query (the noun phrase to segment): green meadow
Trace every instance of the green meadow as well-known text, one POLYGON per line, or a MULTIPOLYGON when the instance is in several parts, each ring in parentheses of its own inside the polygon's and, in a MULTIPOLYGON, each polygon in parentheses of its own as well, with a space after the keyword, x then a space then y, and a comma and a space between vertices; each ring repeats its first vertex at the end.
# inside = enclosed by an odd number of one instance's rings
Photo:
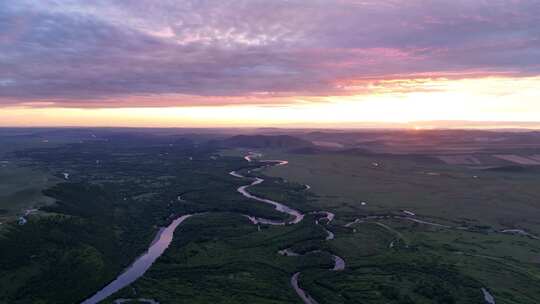
MULTIPOLYGON (((172 145, 167 140, 145 143, 129 139, 116 142, 91 142, 20 150, 12 156, 25 162, 25 166, 12 167, 4 173, 11 184, 4 183, 4 191, 14 195, 31 180, 36 196, 27 200, 34 204, 47 197, 39 211, 49 216, 31 216, 25 226, 7 222, 0 240, 0 304, 52 303, 77 303, 92 295, 112 280, 146 250, 158 230, 180 214, 195 214, 177 228, 171 245, 142 277, 106 300, 143 298, 165 303, 302 303, 291 285, 291 275, 300 271, 299 285, 320 303, 463 304, 484 303, 482 288, 488 290, 500 304, 535 304, 540 296, 540 241, 531 237, 500 233, 501 229, 519 228, 536 235, 538 230, 535 186, 539 177, 529 173, 481 171, 443 164, 420 157, 378 155, 302 154, 271 150, 262 151, 265 159, 286 159, 290 164, 257 170, 263 163, 245 161, 242 157, 247 150, 219 150, 212 146, 197 146, 186 142, 172 145), (265 182, 248 189, 252 194, 281 202, 307 215, 299 224, 282 226, 253 225, 244 214, 284 221, 288 218, 271 206, 242 196, 235 189, 251 181, 229 175, 231 170, 239 170, 244 176, 265 178, 265 182), (342 271, 331 271, 334 264, 331 254, 343 258, 347 267, 342 271), (336 213, 335 219, 330 224, 311 212, 324 211, 336 213), (406 220, 404 210, 415 213, 413 217, 426 223, 406 220), (299 256, 282 256, 278 252, 284 249, 295 251, 299 256), (70 171, 70 180, 54 178, 70 171), (333 233, 335 239, 327 240, 324 228, 333 233)), ((11 205, 13 212, 27 206, 21 194, 20 203, 11 205)))
POLYGON ((470 303, 484 303, 477 290, 482 287, 487 288, 499 303, 535 303, 540 296, 540 240, 525 236, 499 233, 500 229, 522 229, 535 235, 540 232, 539 211, 540 192, 536 189, 540 176, 526 173, 482 171, 436 163, 428 159, 399 156, 319 154, 307 155, 274 151, 264 151, 265 157, 290 160, 288 166, 267 168, 265 174, 297 185, 310 184, 311 202, 315 209, 331 210, 336 213, 335 240, 329 242, 330 248, 344 258, 351 267, 346 271, 347 278, 337 274, 335 278, 310 273, 311 289, 314 295, 328 303, 375 303, 383 291, 394 294, 395 303, 434 303, 470 303), (403 210, 414 212, 420 220, 452 227, 448 228, 418 223, 397 218, 404 215, 403 210), (347 229, 343 225, 356 219, 375 215, 383 216, 387 218, 369 219, 362 223, 351 224, 347 229), (441 294, 431 290, 421 290, 418 283, 439 285, 441 294))
POLYGON ((0 222, 12 221, 16 216, 24 214, 24 210, 37 208, 54 203, 53 199, 44 195, 42 191, 52 186, 60 181, 60 179, 42 171, 9 163, 0 166, 0 222))

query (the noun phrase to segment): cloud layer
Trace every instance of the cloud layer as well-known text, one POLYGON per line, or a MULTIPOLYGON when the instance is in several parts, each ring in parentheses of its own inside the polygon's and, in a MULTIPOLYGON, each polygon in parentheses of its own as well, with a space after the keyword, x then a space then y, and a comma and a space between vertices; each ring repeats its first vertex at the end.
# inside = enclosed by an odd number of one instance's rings
POLYGON ((0 3, 0 105, 22 104, 90 107, 147 106, 282 102, 284 98, 299 96, 324 96, 368 93, 389 80, 441 77, 452 78, 481 77, 500 74, 514 77, 540 75, 540 0, 458 0, 454 1, 400 0, 377 1, 367 0, 275 0, 176 0, 98 0, 94 1, 60 0, 5 0, 0 3))

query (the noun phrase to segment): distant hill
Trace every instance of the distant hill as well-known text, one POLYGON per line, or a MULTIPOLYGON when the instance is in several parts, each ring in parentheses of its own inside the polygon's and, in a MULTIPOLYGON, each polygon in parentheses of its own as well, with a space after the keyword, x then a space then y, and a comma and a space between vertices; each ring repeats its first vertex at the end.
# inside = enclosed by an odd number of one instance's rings
POLYGON ((540 173, 540 169, 536 166, 525 166, 513 165, 509 165, 507 166, 503 166, 493 167, 485 169, 483 170, 490 171, 501 172, 522 173, 540 173))
POLYGON ((264 135, 237 135, 224 140, 223 144, 228 147, 260 148, 294 148, 311 147, 314 145, 309 141, 308 141, 295 137, 287 135, 278 135, 274 136, 264 135))
POLYGON ((323 153, 326 151, 324 150, 319 147, 314 146, 310 146, 308 147, 303 147, 292 149, 289 152, 288 150, 289 153, 300 154, 311 155, 323 153))

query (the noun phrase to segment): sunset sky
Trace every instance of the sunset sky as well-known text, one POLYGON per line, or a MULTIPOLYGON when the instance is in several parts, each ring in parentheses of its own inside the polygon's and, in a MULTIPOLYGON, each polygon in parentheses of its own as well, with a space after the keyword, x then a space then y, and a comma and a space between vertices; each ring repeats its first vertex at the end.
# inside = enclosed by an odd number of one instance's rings
POLYGON ((384 124, 428 121, 436 126, 445 126, 434 121, 520 122, 540 122, 540 0, 456 0, 452 1, 390 0, 292 0, 288 1, 252 0, 161 0, 1 0, 0 5, 0 126, 285 126, 357 126, 369 123, 384 124))

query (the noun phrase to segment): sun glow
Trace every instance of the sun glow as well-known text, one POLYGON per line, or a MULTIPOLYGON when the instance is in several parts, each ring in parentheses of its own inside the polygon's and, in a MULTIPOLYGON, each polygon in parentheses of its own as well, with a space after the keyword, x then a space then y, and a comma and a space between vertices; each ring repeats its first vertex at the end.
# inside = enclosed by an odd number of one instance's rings
POLYGON ((366 122, 401 123, 415 121, 453 120, 484 121, 537 121, 540 116, 540 77, 530 78, 490 78, 459 80, 438 79, 417 81, 413 89, 394 82, 390 85, 392 90, 376 90, 350 96, 310 97, 292 97, 289 104, 274 105, 270 104, 224 105, 215 106, 100 108, 14 107, 0 109, 0 124, 4 126, 50 126, 54 125, 77 126, 115 126, 190 127, 251 126, 305 124, 314 126, 328 124, 348 126, 352 124, 366 122))

